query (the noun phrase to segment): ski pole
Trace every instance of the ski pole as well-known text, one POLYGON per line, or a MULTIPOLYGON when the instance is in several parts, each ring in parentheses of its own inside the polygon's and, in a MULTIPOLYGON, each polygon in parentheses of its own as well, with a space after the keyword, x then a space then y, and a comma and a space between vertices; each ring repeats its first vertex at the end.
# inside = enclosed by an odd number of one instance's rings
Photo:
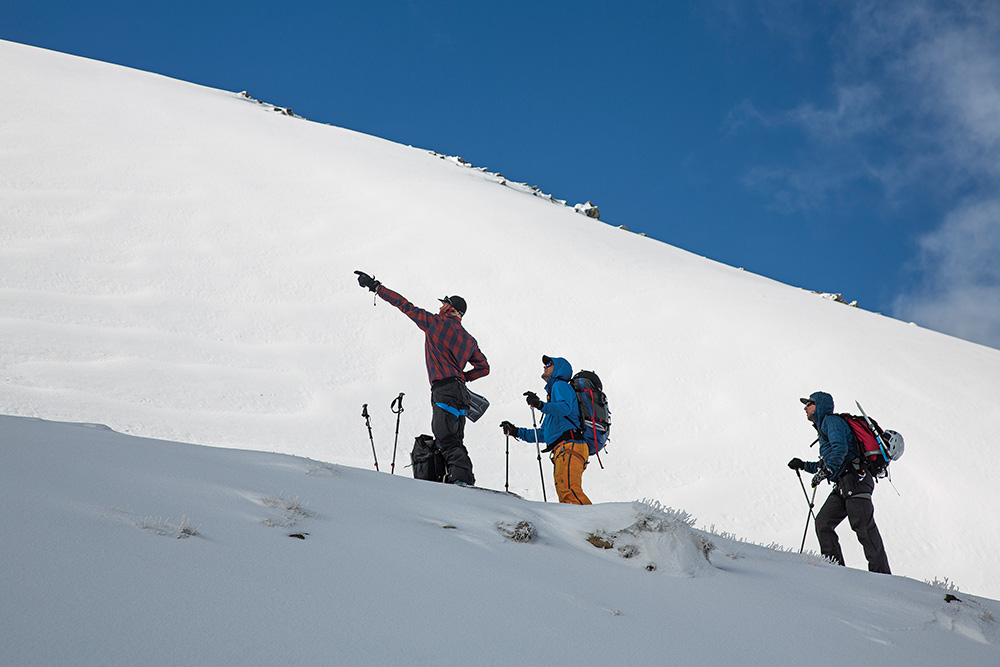
POLYGON ((798 477, 809 507, 809 513, 807 517, 802 543, 800 547, 800 555, 803 551, 805 542, 808 532, 810 517, 815 521, 815 516, 813 513, 814 503, 817 487, 813 487, 813 492, 811 500, 805 488, 804 481, 802 480, 801 471, 796 468, 796 473, 798 477))
POLYGON ((508 494, 509 492, 509 434, 505 434, 506 446, 506 463, 505 486, 505 490, 508 494))
POLYGON ((391 474, 394 474, 394 469, 398 439, 400 419, 400 416, 403 411, 402 399, 405 394, 401 392, 397 398, 392 401, 391 408, 392 412, 396 414, 397 418, 395 435, 392 460, 391 465, 391 474))
POLYGON ((539 466, 541 481, 543 496, 543 502, 547 502, 547 499, 545 490, 544 475, 541 458, 540 451, 538 430, 536 416, 534 407, 531 407, 532 420, 535 437, 536 450, 539 466))
POLYGON ((369 415, 367 408, 367 402, 363 406, 363 410, 362 415, 365 419, 369 435, 372 448, 376 471, 379 471, 377 460, 377 456, 373 440, 372 432, 370 424, 370 420, 369 415))

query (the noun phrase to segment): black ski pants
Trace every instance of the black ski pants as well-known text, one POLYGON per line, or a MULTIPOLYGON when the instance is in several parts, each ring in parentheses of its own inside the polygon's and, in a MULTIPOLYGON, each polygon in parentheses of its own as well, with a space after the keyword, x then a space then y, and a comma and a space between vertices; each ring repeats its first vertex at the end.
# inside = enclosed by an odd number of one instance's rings
POLYGON ((433 383, 431 391, 432 413, 432 432, 445 460, 448 472, 445 479, 446 483, 460 482, 471 485, 475 484, 472 463, 464 443, 464 431, 466 420, 465 412, 469 407, 469 395, 464 383, 455 377, 433 383))
POLYGON ((867 473, 860 477, 858 473, 851 471, 842 476, 835 485, 833 490, 816 516, 816 530, 822 555, 831 558, 841 565, 846 565, 835 528, 847 517, 863 548, 871 572, 891 574, 890 568, 881 536, 874 519, 874 509, 872 498, 875 482, 871 475, 867 473))

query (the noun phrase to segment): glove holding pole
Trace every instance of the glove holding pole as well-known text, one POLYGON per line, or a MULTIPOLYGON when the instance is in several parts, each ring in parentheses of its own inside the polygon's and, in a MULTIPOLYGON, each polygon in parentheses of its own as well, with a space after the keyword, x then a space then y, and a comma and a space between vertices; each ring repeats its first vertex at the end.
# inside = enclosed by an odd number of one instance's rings
POLYGON ((533 392, 529 391, 524 393, 524 395, 526 398, 526 403, 532 408, 541 411, 545 403, 533 392))
MULTIPOLYGON (((830 470, 821 462, 819 470, 813 477, 811 481, 811 486, 814 488, 818 486, 822 481, 829 478, 831 474, 830 470)), ((789 468, 796 471, 799 475, 801 479, 800 471, 805 469, 805 464, 800 458, 793 458, 788 463, 789 468)))

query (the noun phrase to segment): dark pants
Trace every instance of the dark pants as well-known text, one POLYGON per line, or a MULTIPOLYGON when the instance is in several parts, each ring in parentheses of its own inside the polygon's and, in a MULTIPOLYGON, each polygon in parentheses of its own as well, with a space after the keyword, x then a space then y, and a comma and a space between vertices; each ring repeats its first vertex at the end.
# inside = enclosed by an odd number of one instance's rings
POLYGON ((456 379, 435 382, 432 386, 431 394, 432 410, 432 433, 447 465, 448 471, 445 482, 450 483, 460 482, 475 485, 472 463, 464 443, 464 429, 467 417, 463 414, 454 414, 467 410, 469 406, 469 395, 464 383, 456 379))
POLYGON ((847 517, 863 548, 868 564, 868 571, 891 574, 882 539, 874 519, 874 508, 871 497, 875 484, 874 479, 867 473, 861 478, 852 470, 841 477, 816 517, 816 530, 822 555, 831 558, 841 565, 846 565, 835 528, 847 517))

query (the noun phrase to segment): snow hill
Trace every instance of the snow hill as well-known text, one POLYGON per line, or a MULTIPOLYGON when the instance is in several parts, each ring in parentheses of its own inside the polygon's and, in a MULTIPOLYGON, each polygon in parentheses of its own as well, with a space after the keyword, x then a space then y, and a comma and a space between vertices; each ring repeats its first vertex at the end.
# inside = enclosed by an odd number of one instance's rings
POLYGON ((6 575, 0 581, 0 640, 4 664, 14 667, 65 665, 172 667, 180 665, 657 665, 692 664, 770 667, 777 665, 844 665, 845 653, 871 664, 994 667, 1000 659, 1000 602, 943 590, 912 579, 836 567, 816 557, 774 550, 691 529, 691 517, 656 503, 614 502, 582 508, 421 481, 281 454, 214 448, 125 436, 101 427, 0 416, 5 452, 0 474, 3 528, 0 552, 6 575))
MULTIPOLYGON (((797 550, 808 509, 801 487, 785 464, 793 455, 809 459, 814 435, 797 399, 819 389, 831 392, 842 411, 859 401, 882 424, 906 435, 907 453, 876 491, 876 513, 894 573, 919 581, 947 578, 965 591, 1000 597, 996 425, 1000 420, 1000 351, 939 334, 716 263, 614 226, 460 161, 299 118, 245 96, 7 42, 0 42, 0 90, 8 110, 0 119, 0 319, 1 414, 66 422, 99 423, 125 434, 229 448, 278 452, 372 472, 345 472, 357 486, 404 484, 375 473, 361 406, 369 403, 380 468, 389 469, 396 421, 389 402, 405 392, 395 473, 401 477, 413 437, 429 430, 430 413, 420 333, 403 315, 356 286, 354 269, 367 270, 420 306, 434 309, 443 294, 462 294, 470 304, 465 326, 477 337, 494 370, 471 387, 492 400, 489 414, 466 433, 479 484, 503 489, 507 464, 499 421, 531 424, 521 392, 541 389, 539 356, 558 355, 601 374, 613 405, 614 433, 602 469, 592 464, 583 481, 593 501, 615 505, 645 498, 691 513, 701 528, 797 550)), ((542 497, 534 445, 511 442, 510 489, 536 502, 542 497)), ((849 566, 864 569, 862 552, 846 524, 840 529, 849 566)), ((570 510, 532 505, 531 511, 558 518, 570 510)), ((40 485, 49 463, 38 460, 40 485)))

